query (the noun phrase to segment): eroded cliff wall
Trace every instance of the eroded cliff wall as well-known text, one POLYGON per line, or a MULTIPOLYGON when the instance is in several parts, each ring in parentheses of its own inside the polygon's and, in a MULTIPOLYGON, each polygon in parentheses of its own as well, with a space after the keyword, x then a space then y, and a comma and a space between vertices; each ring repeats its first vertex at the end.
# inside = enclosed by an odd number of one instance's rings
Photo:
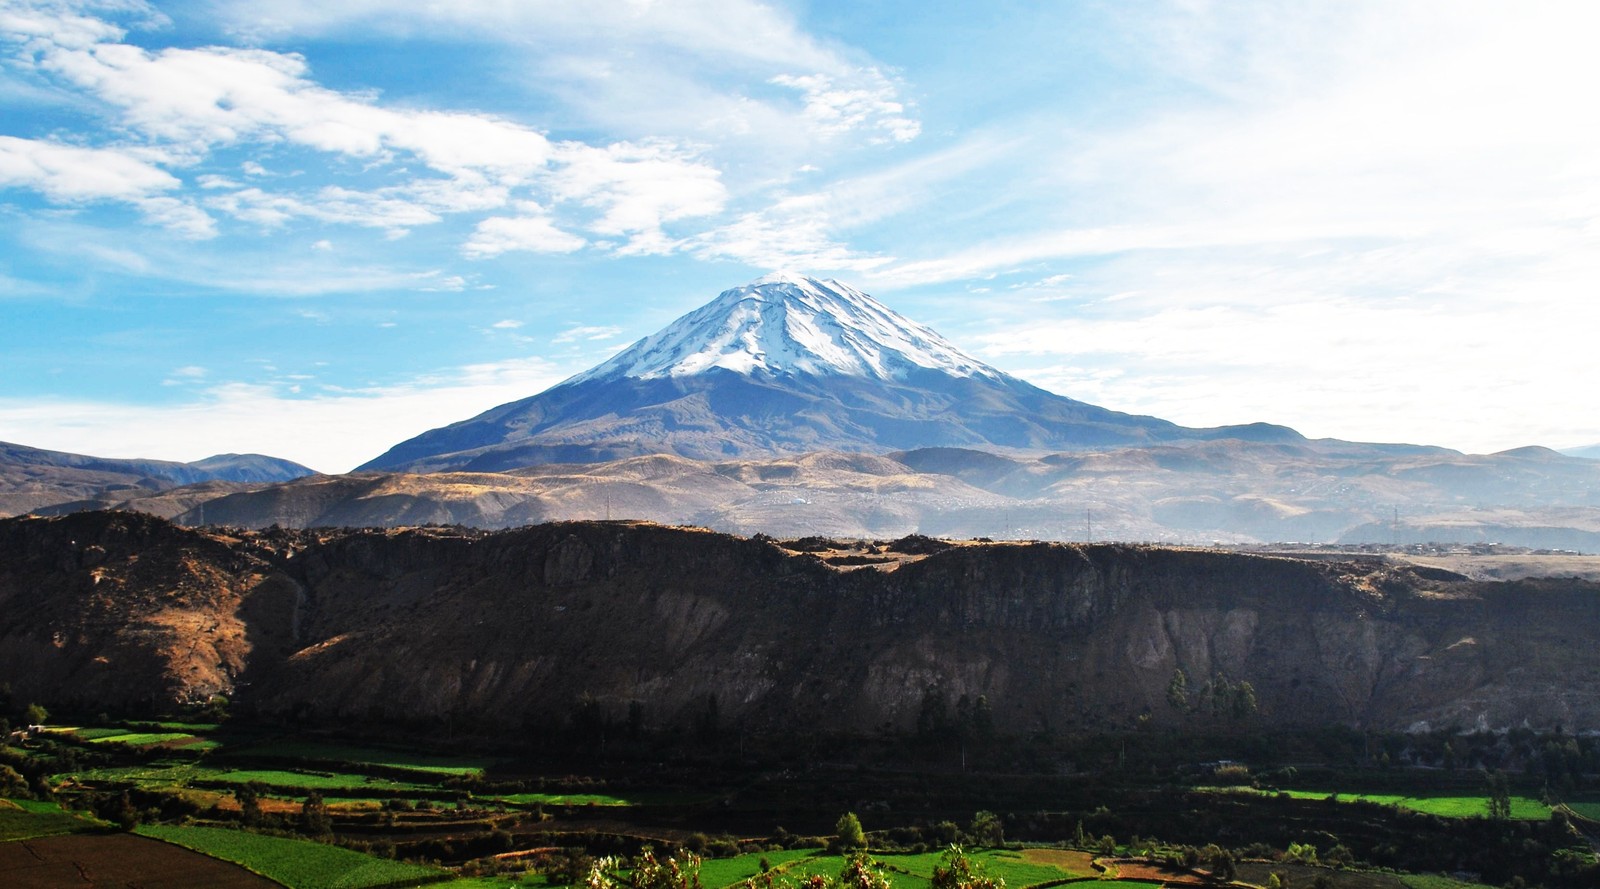
POLYGON ((1254 686, 1261 720, 1277 724, 1553 726, 1600 730, 1600 659, 1591 643, 1600 627, 1600 588, 1576 581, 1475 584, 1376 566, 1117 545, 1025 544, 934 545, 882 565, 841 567, 770 541, 635 523, 560 523, 492 533, 445 530, 218 533, 186 530, 140 514, 88 513, 59 518, 0 521, 0 677, 25 698, 121 709, 230 693, 240 705, 326 719, 451 720, 518 728, 564 720, 583 699, 619 722, 636 705, 648 727, 691 724, 714 695, 721 720, 756 730, 912 728, 926 696, 987 698, 1000 731, 1125 727, 1143 717, 1159 724, 1207 719, 1173 709, 1166 688, 1180 668, 1195 691, 1214 676, 1254 686))

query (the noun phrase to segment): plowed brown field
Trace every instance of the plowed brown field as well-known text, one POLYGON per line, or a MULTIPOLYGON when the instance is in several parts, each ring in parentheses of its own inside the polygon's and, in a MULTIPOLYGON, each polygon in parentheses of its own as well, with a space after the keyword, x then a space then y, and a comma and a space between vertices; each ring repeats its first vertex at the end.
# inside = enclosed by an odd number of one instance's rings
POLYGON ((13 889, 58 889, 71 886, 136 887, 143 889, 281 889, 280 885, 231 863, 224 862, 163 842, 127 833, 69 835, 0 843, 0 885, 13 889))

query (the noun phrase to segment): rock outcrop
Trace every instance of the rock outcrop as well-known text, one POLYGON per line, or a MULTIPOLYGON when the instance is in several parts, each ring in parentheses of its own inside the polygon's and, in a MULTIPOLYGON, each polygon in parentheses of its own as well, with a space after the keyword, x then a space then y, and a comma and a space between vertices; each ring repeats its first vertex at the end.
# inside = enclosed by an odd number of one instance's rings
POLYGON ((224 693, 244 707, 317 719, 471 723, 508 728, 564 722, 580 701, 620 723, 634 709, 648 728, 690 725, 714 703, 723 723, 760 731, 912 729, 927 697, 988 699, 999 731, 1018 732, 1201 722, 1222 726, 1342 724, 1403 730, 1416 724, 1600 729, 1599 586, 1575 580, 1473 583, 1436 571, 1122 545, 969 543, 941 546, 925 539, 849 550, 629 522, 555 523, 493 533, 454 529, 220 532, 189 530, 137 513, 0 520, 0 676, 19 697, 60 705, 136 711, 224 693), (1259 707, 1255 715, 1181 712, 1168 701, 1168 685, 1181 669, 1196 700, 1206 681, 1250 682, 1259 707))

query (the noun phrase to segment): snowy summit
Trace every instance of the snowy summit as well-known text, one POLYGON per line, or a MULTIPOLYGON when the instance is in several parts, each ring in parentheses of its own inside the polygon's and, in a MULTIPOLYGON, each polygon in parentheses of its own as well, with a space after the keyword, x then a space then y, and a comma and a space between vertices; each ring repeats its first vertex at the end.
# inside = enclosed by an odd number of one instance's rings
POLYGON ((782 271, 732 289, 592 369, 566 382, 575 383, 624 378, 645 379, 691 376, 719 368, 743 374, 840 376, 902 381, 913 368, 936 370, 955 377, 980 376, 1000 380, 1004 375, 967 354, 929 328, 901 316, 867 294, 831 279, 824 280, 782 271))
POLYGON ((821 451, 881 453, 926 448, 1065 450, 1189 440, 1245 437, 1255 441, 1304 441, 1294 430, 1266 426, 1187 429, 1159 418, 1131 416, 1050 393, 981 363, 927 327, 900 316, 861 291, 835 281, 778 273, 730 290, 588 371, 540 393, 403 441, 360 468, 376 470, 502 472, 542 463, 593 463, 651 454, 673 454, 695 460, 726 460, 821 451))

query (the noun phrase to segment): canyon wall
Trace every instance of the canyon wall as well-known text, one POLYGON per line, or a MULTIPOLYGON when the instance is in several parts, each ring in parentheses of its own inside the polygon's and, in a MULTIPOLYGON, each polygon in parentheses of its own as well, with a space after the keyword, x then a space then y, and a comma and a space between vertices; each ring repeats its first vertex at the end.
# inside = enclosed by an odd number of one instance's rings
POLYGON ((0 521, 0 677, 19 699, 91 709, 139 712, 226 693, 237 707, 310 719, 469 723, 511 731, 565 722, 581 702, 620 723, 632 709, 649 729, 692 725, 714 701, 721 724, 756 732, 912 730, 926 698, 986 697, 999 732, 1126 728, 1140 722, 1237 726, 1340 724, 1374 728, 1531 726, 1600 731, 1600 586, 1575 580, 1474 583, 1432 570, 1120 545, 941 543, 918 538, 874 548, 880 554, 828 561, 794 543, 629 522, 556 523, 491 533, 457 529, 225 532, 190 530, 141 514, 94 512, 0 521), (1182 669, 1193 697, 1215 677, 1254 687, 1255 714, 1186 713, 1169 703, 1168 686, 1182 669))

